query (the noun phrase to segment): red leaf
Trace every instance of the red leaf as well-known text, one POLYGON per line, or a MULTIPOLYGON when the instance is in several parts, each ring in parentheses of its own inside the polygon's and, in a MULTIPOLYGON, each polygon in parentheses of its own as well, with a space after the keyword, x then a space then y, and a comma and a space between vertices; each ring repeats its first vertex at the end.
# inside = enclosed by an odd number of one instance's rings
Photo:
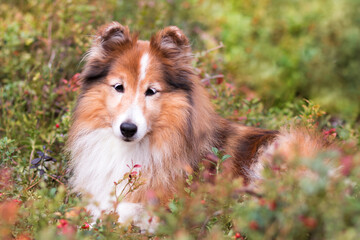
POLYGON ((250 229, 254 230, 258 230, 259 228, 259 226, 257 222, 255 221, 251 221, 249 224, 250 229))
POLYGON ((353 160, 352 156, 346 156, 342 158, 341 159, 341 164, 342 166, 341 171, 344 176, 348 176, 350 173, 352 169, 353 165, 353 160))
POLYGON ((217 85, 218 84, 221 84, 223 81, 224 80, 223 77, 218 77, 216 80, 217 85))
POLYGON ((317 221, 316 219, 312 217, 300 216, 299 218, 302 223, 308 228, 310 229, 314 229, 317 225, 317 221))
POLYGON ((266 204, 266 200, 262 198, 260 198, 259 201, 259 205, 261 206, 265 206, 266 204))
POLYGON ((277 206, 277 204, 275 200, 271 201, 268 203, 268 208, 272 211, 276 210, 277 206))
POLYGON ((22 201, 17 199, 13 199, 12 201, 18 204, 21 204, 22 202, 22 201))

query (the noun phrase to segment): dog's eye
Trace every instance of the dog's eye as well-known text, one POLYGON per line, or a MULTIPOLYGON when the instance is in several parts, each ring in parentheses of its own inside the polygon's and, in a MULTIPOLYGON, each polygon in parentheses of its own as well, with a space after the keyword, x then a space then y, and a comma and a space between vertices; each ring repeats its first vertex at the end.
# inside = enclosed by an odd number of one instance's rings
POLYGON ((148 88, 145 93, 146 96, 151 96, 157 93, 157 91, 156 90, 152 88, 148 88))
POLYGON ((116 84, 113 86, 116 91, 120 93, 123 93, 124 92, 124 88, 122 84, 117 84, 119 83, 116 84))

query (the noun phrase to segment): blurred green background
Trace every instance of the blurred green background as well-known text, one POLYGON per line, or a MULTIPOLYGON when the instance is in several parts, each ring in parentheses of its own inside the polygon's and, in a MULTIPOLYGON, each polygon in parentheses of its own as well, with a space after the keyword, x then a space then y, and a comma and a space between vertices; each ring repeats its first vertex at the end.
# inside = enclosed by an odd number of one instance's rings
MULTIPOLYGON (((147 39, 158 30, 169 25, 177 25, 188 35, 194 52, 194 67, 207 88, 218 113, 231 120, 251 126, 274 129, 299 123, 311 128, 318 128, 325 139, 337 139, 343 143, 333 162, 335 169, 343 169, 336 181, 333 172, 326 163, 330 155, 320 155, 311 160, 301 159, 290 163, 288 174, 278 174, 277 170, 266 174, 270 180, 261 187, 268 199, 238 201, 233 193, 240 185, 220 178, 217 187, 205 183, 191 199, 188 195, 168 204, 171 211, 165 210, 161 218, 166 220, 161 234, 179 239, 200 239, 205 227, 209 230, 208 239, 234 239, 235 234, 245 233, 255 239, 359 239, 360 193, 359 183, 360 169, 359 136, 360 124, 360 0, 315 0, 311 1, 289 0, 228 0, 223 2, 212 0, 167 1, 151 0, 96 1, 70 0, 0 0, 0 239, 75 239, 110 239, 118 239, 126 233, 129 239, 145 239, 131 229, 118 228, 110 218, 103 221, 101 228, 89 230, 79 229, 89 218, 84 212, 69 216, 73 209, 83 204, 78 197, 66 189, 68 156, 63 151, 76 98, 79 92, 78 77, 83 65, 82 58, 91 45, 92 37, 99 26, 116 20, 140 33, 140 38, 147 39), (68 219, 73 230, 69 237, 62 236, 58 221, 68 219), (45 152, 58 161, 43 162, 37 167, 31 163, 45 152), (303 178, 304 166, 308 167, 319 178, 303 178), (9 206, 13 206, 13 213, 6 212, 9 206)), ((275 167, 286 160, 276 159, 275 167)))
POLYGON ((211 56, 215 65, 212 71, 216 74, 223 74, 226 81, 234 83, 241 89, 245 89, 263 100, 266 107, 275 106, 282 107, 297 98, 308 98, 321 105, 326 112, 352 123, 360 120, 360 0, 315 0, 311 1, 259 0, 230 0, 222 2, 213 0, 196 0, 184 1, 174 0, 160 1, 156 0, 144 1, 96 1, 74 0, 61 1, 37 0, 6 0, 0 2, 0 50, 0 84, 9 88, 15 84, 28 84, 34 88, 34 83, 41 76, 42 81, 58 82, 62 78, 69 78, 81 69, 80 60, 89 46, 91 36, 99 25, 115 20, 139 32, 141 38, 147 39, 157 30, 168 25, 176 25, 183 29, 190 39, 195 52, 202 52, 223 44, 224 46, 211 56))

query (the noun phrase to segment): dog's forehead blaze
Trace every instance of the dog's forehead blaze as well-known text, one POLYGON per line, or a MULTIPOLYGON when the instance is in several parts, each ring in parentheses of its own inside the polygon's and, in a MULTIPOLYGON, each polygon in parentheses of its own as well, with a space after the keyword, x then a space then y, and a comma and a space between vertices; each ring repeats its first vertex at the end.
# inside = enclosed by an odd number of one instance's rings
POLYGON ((132 51, 130 50, 125 53, 119 56, 114 63, 109 74, 108 79, 112 81, 113 81, 118 78, 119 82, 123 82, 126 86, 126 88, 135 88, 137 85, 137 77, 139 72, 138 67, 139 69, 139 63, 138 61, 140 54, 138 51, 132 51))
POLYGON ((117 83, 124 83, 126 90, 129 91, 135 92, 139 90, 143 91, 145 88, 145 90, 152 85, 154 85, 160 88, 165 84, 162 81, 161 64, 157 58, 150 50, 149 43, 144 41, 138 41, 138 44, 133 47, 134 48, 129 49, 122 54, 118 56, 113 65, 107 78, 108 84, 113 85, 117 83))

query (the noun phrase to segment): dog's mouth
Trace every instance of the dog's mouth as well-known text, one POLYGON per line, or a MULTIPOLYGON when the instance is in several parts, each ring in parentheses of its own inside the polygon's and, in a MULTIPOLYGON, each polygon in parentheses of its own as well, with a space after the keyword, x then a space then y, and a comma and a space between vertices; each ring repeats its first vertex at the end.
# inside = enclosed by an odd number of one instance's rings
POLYGON ((131 142, 135 140, 134 139, 128 138, 123 138, 123 141, 127 142, 131 142))
POLYGON ((141 142, 143 138, 135 137, 126 137, 122 136, 120 137, 122 141, 129 143, 136 143, 141 142))
POLYGON ((121 136, 120 139, 125 142, 130 143, 139 143, 143 142, 143 140, 147 138, 145 137, 149 135, 147 134, 143 137, 139 137, 133 136, 135 137, 129 137, 121 136))

